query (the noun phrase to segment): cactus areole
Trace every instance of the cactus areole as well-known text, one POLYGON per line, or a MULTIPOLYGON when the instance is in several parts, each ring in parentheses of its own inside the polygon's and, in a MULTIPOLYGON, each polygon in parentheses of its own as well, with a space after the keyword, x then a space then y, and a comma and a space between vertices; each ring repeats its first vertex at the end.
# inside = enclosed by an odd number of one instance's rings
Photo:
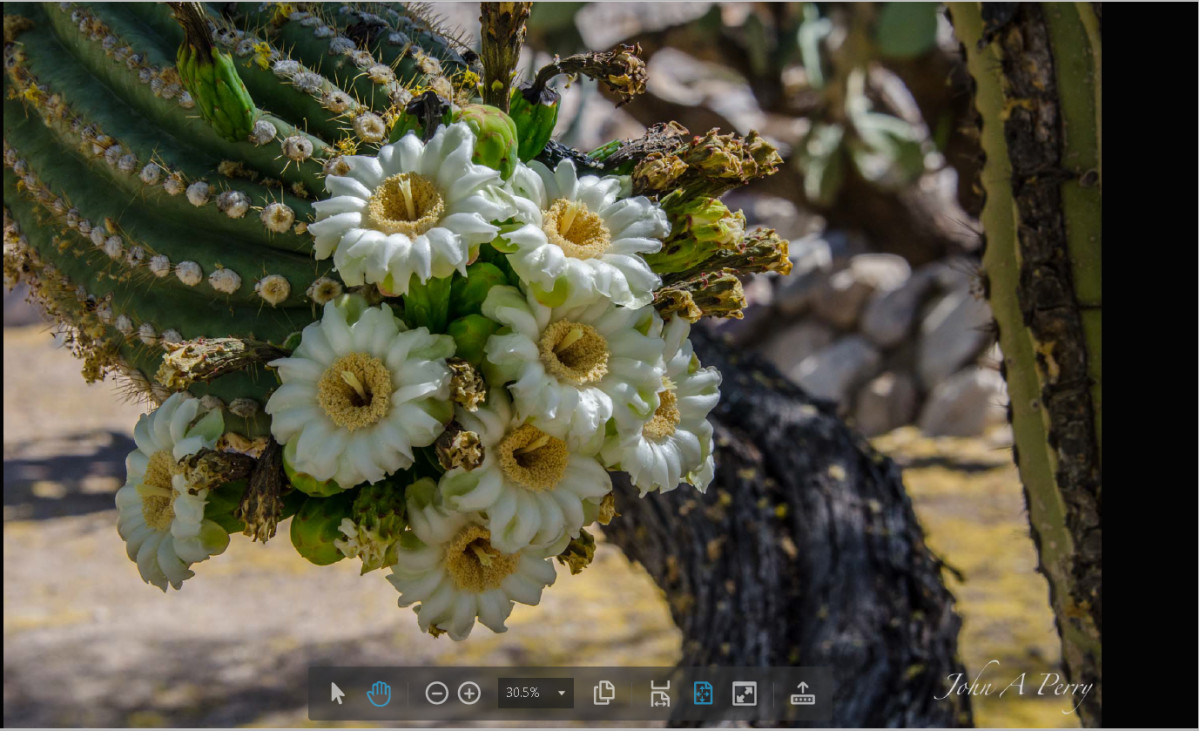
POLYGON ((551 140, 560 97, 546 85, 559 74, 595 76, 630 98, 644 89, 645 69, 635 46, 556 61, 518 89, 514 71, 529 5, 484 12, 485 54, 461 48, 418 12, 393 5, 231 4, 218 16, 205 4, 61 4, 4 5, 4 267, 6 284, 23 283, 67 339, 88 381, 117 378, 153 408, 136 424, 126 483, 117 494, 118 530, 142 579, 166 591, 202 573, 196 566, 228 549, 232 532, 267 541, 283 519, 297 552, 318 565, 359 558, 364 574, 382 568, 424 631, 464 639, 478 623, 500 633, 515 602, 534 604, 555 578, 553 558, 582 571, 592 556, 588 525, 615 519, 610 471, 626 472, 640 492, 706 488, 713 477, 713 430, 706 417, 719 400, 720 373, 699 363, 688 338, 700 317, 742 317, 742 274, 790 270, 786 242, 768 230, 745 231, 744 218, 719 202, 721 193, 773 172, 782 160, 765 139, 712 132, 694 137, 674 123, 587 156, 551 140))

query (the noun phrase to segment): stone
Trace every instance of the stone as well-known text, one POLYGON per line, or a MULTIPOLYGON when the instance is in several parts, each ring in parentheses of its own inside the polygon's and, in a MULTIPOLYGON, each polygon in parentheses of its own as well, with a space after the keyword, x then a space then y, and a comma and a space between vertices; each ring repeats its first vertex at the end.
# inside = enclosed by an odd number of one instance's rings
POLYGON ((866 254, 871 251, 872 247, 864 235, 858 232, 850 232, 842 230, 825 231, 823 237, 830 249, 832 255, 834 269, 840 269, 846 266, 855 257, 866 254))
POLYGON ((877 291, 888 291, 898 288, 909 278, 910 267, 903 258, 889 254, 864 254, 850 258, 848 267, 833 274, 814 295, 813 307, 816 313, 826 321, 843 330, 853 329, 868 298, 877 291))
POLYGON ((3 327, 16 327, 40 324, 44 324, 49 321, 38 306, 31 303, 26 299, 28 291, 25 283, 20 283, 11 290, 4 293, 3 300, 3 327))
POLYGON ((926 267, 916 271, 903 285, 889 291, 877 291, 868 299, 861 317, 860 331, 878 346, 885 349, 894 347, 906 339, 911 332, 919 310, 937 283, 936 274, 932 269, 926 267))
POLYGON ((992 338, 990 331, 991 313, 986 302, 977 299, 969 290, 960 288, 950 292, 934 302, 922 319, 920 325, 916 364, 917 375, 924 390, 929 390, 973 360, 989 345, 992 338))
POLYGON ((781 313, 789 317, 796 317, 805 313, 810 307, 816 294, 827 275, 832 269, 832 253, 828 243, 818 235, 811 235, 789 242, 789 258, 792 264, 792 270, 789 275, 777 278, 775 296, 776 306, 781 313))
POLYGON ((771 279, 775 275, 757 274, 743 282, 743 291, 747 304, 751 306, 769 306, 775 297, 771 279))
POLYGON ((1008 398, 1004 381, 997 370, 972 365, 956 373, 937 385, 930 394, 922 410, 918 423, 922 431, 929 436, 972 437, 982 435, 992 426, 1006 422, 1006 406, 1008 398))
POLYGON ((805 275, 816 272, 830 272, 833 267, 833 255, 830 243, 817 234, 797 239, 789 242, 789 258, 793 266, 790 277, 798 274, 805 275))
POLYGON ((916 415, 917 401, 917 393, 916 386, 912 378, 906 374, 889 371, 879 375, 866 384, 859 392, 855 405, 855 426, 865 436, 876 436, 911 423, 916 415))
POLYGON ((714 333, 725 338, 735 346, 747 346, 760 340, 763 332, 775 316, 772 307, 749 305, 743 309, 743 318, 702 318, 698 325, 707 327, 714 333))
POLYGON ((812 320, 791 325, 769 337, 759 348, 760 352, 783 373, 787 373, 805 359, 821 350, 834 341, 834 331, 822 323, 812 320))
POLYGON ((839 403, 843 409, 847 408, 851 397, 857 388, 875 374, 881 363, 881 355, 864 337, 852 335, 841 339, 803 360, 787 372, 788 377, 814 396, 839 403))

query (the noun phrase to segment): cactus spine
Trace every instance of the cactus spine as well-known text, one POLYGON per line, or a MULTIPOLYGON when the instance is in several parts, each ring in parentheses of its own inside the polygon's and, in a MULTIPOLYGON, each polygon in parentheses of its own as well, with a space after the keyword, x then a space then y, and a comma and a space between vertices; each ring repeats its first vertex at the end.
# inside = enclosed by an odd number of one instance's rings
POLYGON ((1077 710, 1085 726, 1101 725, 1101 583, 1100 579, 1101 435, 1101 313, 1100 260, 1101 152, 1100 21, 1091 3, 1050 3, 992 7, 957 2, 949 8, 974 80, 986 165, 981 176, 987 199, 982 218, 987 242, 983 262, 988 298, 998 328, 1014 433, 1014 455, 1026 493, 1032 529, 1062 639, 1064 664, 1072 681, 1096 684, 1077 710))

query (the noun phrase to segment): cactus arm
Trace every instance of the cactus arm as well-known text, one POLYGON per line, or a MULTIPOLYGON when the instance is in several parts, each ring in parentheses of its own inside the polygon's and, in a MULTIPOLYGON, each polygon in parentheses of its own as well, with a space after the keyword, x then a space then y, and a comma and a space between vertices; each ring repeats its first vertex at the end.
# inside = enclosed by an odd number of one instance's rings
MULTIPOLYGON (((93 41, 92 35, 81 31, 71 18, 73 12, 84 15, 90 14, 92 10, 60 11, 51 8, 45 15, 61 41, 93 75, 132 107, 169 132, 177 139, 225 159, 239 159, 265 176, 277 177, 290 184, 301 183, 311 192, 323 189, 322 167, 318 160, 332 155, 327 145, 321 140, 270 114, 261 113, 258 118, 276 127, 277 133, 273 142, 258 146, 246 141, 228 142, 194 112, 182 107, 174 100, 167 100, 155 95, 150 84, 141 82, 140 71, 151 68, 143 65, 138 71, 131 70, 130 65, 108 57, 103 46, 103 36, 93 41), (288 136, 303 136, 313 147, 313 157, 296 164, 282 156, 280 144, 288 136)), ((143 49, 143 38, 118 37, 115 45, 143 49)), ((173 66, 153 67, 151 76, 176 75, 173 66)))
POLYGON ((294 210, 299 221, 312 216, 311 204, 295 196, 244 180, 208 174, 222 168, 216 160, 179 145, 173 139, 157 137, 121 103, 78 66, 51 62, 56 54, 64 52, 49 33, 35 27, 22 35, 23 58, 7 69, 16 89, 22 91, 35 84, 45 88, 45 95, 58 98, 61 104, 53 107, 41 101, 27 104, 37 111, 48 128, 67 146, 83 149, 85 159, 101 136, 137 158, 132 170, 124 171, 99 159, 78 182, 99 175, 127 194, 140 196, 153 203, 159 215, 194 220, 200 230, 220 232, 277 249, 303 253, 311 253, 311 240, 291 232, 267 236, 268 232, 253 209, 237 220, 217 210, 215 200, 224 189, 244 192, 253 206, 259 209, 276 200, 281 200, 294 210), (183 194, 169 195, 159 181, 148 185, 138 174, 152 160, 162 168, 162 180, 176 172, 188 183, 207 176, 214 184, 208 203, 194 207, 183 194), (87 97, 87 118, 79 110, 85 107, 75 102, 87 97))
MULTIPOLYGON (((338 114, 327 109, 321 101, 326 92, 345 91, 322 76, 320 88, 310 92, 285 81, 271 69, 273 60, 289 58, 286 54, 263 38, 251 31, 243 30, 244 36, 235 39, 231 33, 216 33, 214 40, 216 45, 233 56, 240 75, 250 93, 261 107, 295 124, 302 121, 307 125, 305 130, 329 143, 342 136, 345 124, 338 121, 338 114)), ((177 47, 185 37, 167 5, 163 3, 137 3, 130 5, 130 10, 164 39, 170 47, 177 47)), ((359 107, 357 100, 352 100, 351 108, 359 107)))
POLYGON ((274 19, 275 10, 267 5, 248 4, 238 8, 238 26, 243 27, 262 27, 267 35, 276 45, 289 49, 290 57, 306 65, 314 71, 323 75, 355 97, 361 104, 374 111, 381 112, 390 105, 386 84, 375 84, 354 62, 349 55, 331 49, 331 44, 336 36, 317 37, 316 26, 309 26, 290 18, 274 19))
POLYGON ((981 142, 987 161, 981 177, 987 197, 981 219, 987 239, 983 260, 989 303, 998 326, 1014 436, 1014 455, 1026 494, 1032 532, 1039 551, 1039 568, 1047 577, 1063 647, 1063 661, 1073 682, 1096 684, 1078 709, 1083 725, 1099 725, 1101 662, 1099 548, 1100 467, 1099 454, 1099 359, 1099 149, 1099 53, 1081 18, 1093 12, 1088 4, 1055 6, 1049 13, 1041 6, 1020 6, 1015 23, 985 35, 984 21, 977 3, 955 3, 949 6, 958 37, 966 48, 968 68, 975 81, 975 103, 982 120, 981 142))

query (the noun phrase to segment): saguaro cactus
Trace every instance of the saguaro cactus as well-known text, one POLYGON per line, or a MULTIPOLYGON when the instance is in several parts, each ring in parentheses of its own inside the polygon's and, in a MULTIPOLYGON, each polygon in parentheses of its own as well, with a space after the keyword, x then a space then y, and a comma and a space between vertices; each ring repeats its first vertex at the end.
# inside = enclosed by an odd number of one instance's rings
POLYGON ((1026 493, 1033 536, 1039 550, 1041 571, 1047 576, 1063 647, 1063 662, 1072 681, 1096 684, 1078 708, 1085 725, 1101 724, 1101 307, 1100 266, 1101 146, 1100 17, 1096 5, 1085 3, 997 4, 955 3, 950 11, 973 77, 986 163, 980 178, 987 197, 982 219, 986 241, 983 266, 988 298, 998 329, 1014 431, 1014 455, 1026 493))

